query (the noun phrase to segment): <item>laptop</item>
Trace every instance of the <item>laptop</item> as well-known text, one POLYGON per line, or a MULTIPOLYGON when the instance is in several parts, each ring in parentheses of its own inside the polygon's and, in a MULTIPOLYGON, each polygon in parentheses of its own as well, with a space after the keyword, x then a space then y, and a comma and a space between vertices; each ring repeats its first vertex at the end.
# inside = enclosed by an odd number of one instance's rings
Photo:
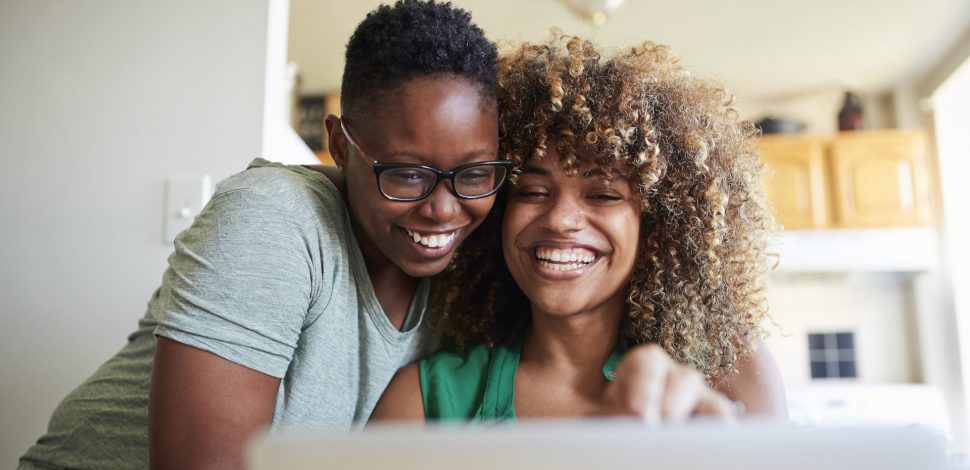
POLYGON ((458 425, 380 425, 349 433, 288 431, 266 434, 256 440, 250 450, 248 463, 251 470, 309 469, 482 470, 552 469, 560 470, 637 469, 659 470, 732 469, 757 470, 841 470, 845 469, 928 470, 946 469, 946 445, 942 435, 919 427, 810 427, 764 423, 751 423, 730 425, 705 423, 649 428, 634 421, 624 420, 572 421, 535 421, 484 426, 458 425))

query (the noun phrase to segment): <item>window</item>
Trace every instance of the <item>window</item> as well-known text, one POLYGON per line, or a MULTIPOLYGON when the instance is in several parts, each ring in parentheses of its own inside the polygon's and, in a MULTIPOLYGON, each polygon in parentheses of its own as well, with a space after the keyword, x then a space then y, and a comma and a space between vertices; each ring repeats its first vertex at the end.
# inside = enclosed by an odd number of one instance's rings
POLYGON ((837 332, 835 333, 809 333, 808 336, 811 379, 842 378, 857 378, 857 372, 854 343, 854 332, 837 332))

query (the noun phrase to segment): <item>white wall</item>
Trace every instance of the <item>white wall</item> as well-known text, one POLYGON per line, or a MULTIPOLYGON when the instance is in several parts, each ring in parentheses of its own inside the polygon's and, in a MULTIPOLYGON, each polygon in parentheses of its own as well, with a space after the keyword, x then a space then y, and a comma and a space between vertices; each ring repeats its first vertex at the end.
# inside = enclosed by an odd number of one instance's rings
MULTIPOLYGON (((844 92, 853 88, 839 84, 830 84, 794 94, 764 98, 749 98, 739 95, 736 105, 740 118, 756 122, 767 116, 793 120, 804 124, 804 132, 809 134, 824 135, 838 132, 838 114, 844 104, 844 92)), ((887 99, 888 93, 860 93, 864 115, 864 129, 882 129, 896 127, 892 108, 887 99)))
POLYGON ((809 366, 808 333, 854 332, 858 378, 851 382, 871 384, 920 382, 921 378, 915 334, 915 314, 911 274, 809 274, 805 273, 789 274, 780 273, 773 276, 767 291, 771 315, 777 327, 767 326, 771 334, 767 342, 779 364, 786 387, 795 388, 806 386, 812 382, 809 366))
POLYGON ((0 278, 0 444, 0 467, 9 468, 45 428, 48 417, 60 399, 124 344, 161 277, 170 248, 162 243, 163 181, 171 174, 210 174, 215 181, 242 169, 261 149, 267 33, 268 0, 162 0, 77 2, 72 0, 6 0, 0 3, 0 278))

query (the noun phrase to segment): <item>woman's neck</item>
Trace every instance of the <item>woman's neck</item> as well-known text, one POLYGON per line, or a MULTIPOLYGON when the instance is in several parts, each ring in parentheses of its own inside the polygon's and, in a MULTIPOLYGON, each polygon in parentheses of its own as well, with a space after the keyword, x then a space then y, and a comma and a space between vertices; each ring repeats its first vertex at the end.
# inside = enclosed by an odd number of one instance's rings
POLYGON ((594 312, 572 315, 568 317, 558 317, 533 311, 532 323, 523 344, 523 359, 544 367, 559 369, 600 369, 612 353, 618 341, 618 325, 622 311, 610 312, 594 312))
POLYGON ((390 261, 373 241, 369 239, 363 229, 359 227, 356 221, 351 217, 352 228, 365 263, 366 269, 376 297, 386 316, 396 329, 401 330, 420 279, 412 276, 403 271, 399 266, 390 261))
POLYGON ((524 340, 522 353, 516 373, 514 405, 517 415, 534 417, 555 416, 581 416, 594 414, 607 383, 602 371, 618 341, 618 324, 622 310, 611 312, 600 312, 572 315, 567 317, 546 315, 534 311, 532 324, 524 340))
POLYGON ((394 265, 374 266, 366 262, 369 276, 376 296, 389 321, 393 324, 396 329, 401 330, 419 283, 419 279, 408 275, 394 265))

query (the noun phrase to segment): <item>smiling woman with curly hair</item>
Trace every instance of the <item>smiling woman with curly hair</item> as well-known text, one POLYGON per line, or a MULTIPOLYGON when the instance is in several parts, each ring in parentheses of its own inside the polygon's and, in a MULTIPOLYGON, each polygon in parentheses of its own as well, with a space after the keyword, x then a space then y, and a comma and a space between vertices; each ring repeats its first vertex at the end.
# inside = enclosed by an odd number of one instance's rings
POLYGON ((676 420, 697 414, 732 415, 731 400, 760 415, 784 416, 784 394, 772 357, 760 342, 768 312, 762 286, 767 267, 765 238, 774 225, 761 188, 761 165, 756 149, 757 130, 750 123, 739 122, 724 88, 691 76, 667 47, 648 42, 605 58, 588 40, 556 33, 547 44, 525 44, 499 60, 500 149, 515 166, 513 182, 501 195, 491 215, 467 241, 437 285, 432 306, 440 312, 447 350, 400 371, 378 406, 375 418, 509 419, 518 416, 632 414, 676 420))

